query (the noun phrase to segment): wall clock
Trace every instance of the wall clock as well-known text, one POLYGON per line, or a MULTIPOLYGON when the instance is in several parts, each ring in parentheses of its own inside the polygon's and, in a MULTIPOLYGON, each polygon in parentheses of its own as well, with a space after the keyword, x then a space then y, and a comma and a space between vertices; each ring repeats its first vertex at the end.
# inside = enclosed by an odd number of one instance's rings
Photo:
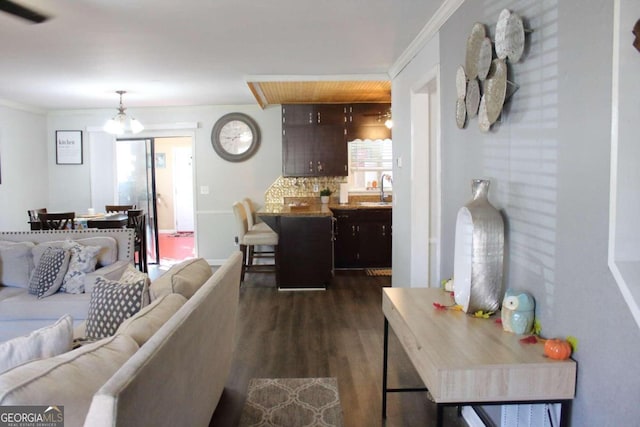
POLYGON ((229 113, 220 118, 214 125, 211 136, 211 142, 214 149, 219 156, 227 161, 238 162, 246 160, 252 156, 257 151, 260 140, 260 136, 259 129, 256 122, 248 115, 241 113, 229 113))

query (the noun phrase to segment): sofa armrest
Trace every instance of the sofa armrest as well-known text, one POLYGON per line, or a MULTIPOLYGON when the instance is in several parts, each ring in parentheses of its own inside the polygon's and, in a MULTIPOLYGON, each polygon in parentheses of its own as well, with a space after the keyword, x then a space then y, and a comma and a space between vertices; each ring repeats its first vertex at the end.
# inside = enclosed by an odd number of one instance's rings
POLYGON ((129 261, 121 260, 115 262, 112 264, 100 268, 91 273, 89 273, 84 277, 85 293, 91 293, 95 284, 97 277, 101 276, 106 278, 110 280, 119 280, 127 267, 129 261))

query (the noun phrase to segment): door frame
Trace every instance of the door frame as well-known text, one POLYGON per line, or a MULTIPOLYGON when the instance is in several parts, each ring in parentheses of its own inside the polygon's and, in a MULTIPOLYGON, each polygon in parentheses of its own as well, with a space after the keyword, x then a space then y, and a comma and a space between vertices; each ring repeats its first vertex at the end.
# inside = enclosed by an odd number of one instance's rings
POLYGON ((410 277, 410 283, 418 283, 422 286, 433 287, 439 286, 441 257, 441 207, 442 203, 441 190, 441 103, 440 74, 439 65, 436 65, 414 84, 410 92, 411 126, 411 159, 412 163, 411 174, 411 228, 412 232, 411 247, 412 259, 410 277), (425 114, 429 120, 424 120, 425 114))

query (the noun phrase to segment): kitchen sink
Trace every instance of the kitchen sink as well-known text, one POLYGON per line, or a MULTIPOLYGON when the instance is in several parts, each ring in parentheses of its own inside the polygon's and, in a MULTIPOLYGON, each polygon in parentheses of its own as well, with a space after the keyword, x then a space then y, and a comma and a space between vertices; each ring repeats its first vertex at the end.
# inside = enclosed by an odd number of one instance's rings
POLYGON ((392 204, 392 202, 387 202, 378 201, 374 202, 359 202, 359 205, 365 207, 372 207, 387 206, 391 206, 392 204))

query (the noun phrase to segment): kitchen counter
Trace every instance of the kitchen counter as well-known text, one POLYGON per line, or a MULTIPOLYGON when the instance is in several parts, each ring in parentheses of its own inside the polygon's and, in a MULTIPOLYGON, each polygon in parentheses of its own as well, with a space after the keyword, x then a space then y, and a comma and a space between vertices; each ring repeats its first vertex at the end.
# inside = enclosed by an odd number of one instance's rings
POLYGON ((333 210, 355 210, 378 209, 392 209, 392 202, 381 203, 370 201, 364 202, 351 202, 347 204, 333 203, 326 204, 314 203, 309 203, 305 205, 297 205, 293 203, 283 204, 268 204, 261 208, 257 213, 260 217, 275 216, 333 216, 333 210))

